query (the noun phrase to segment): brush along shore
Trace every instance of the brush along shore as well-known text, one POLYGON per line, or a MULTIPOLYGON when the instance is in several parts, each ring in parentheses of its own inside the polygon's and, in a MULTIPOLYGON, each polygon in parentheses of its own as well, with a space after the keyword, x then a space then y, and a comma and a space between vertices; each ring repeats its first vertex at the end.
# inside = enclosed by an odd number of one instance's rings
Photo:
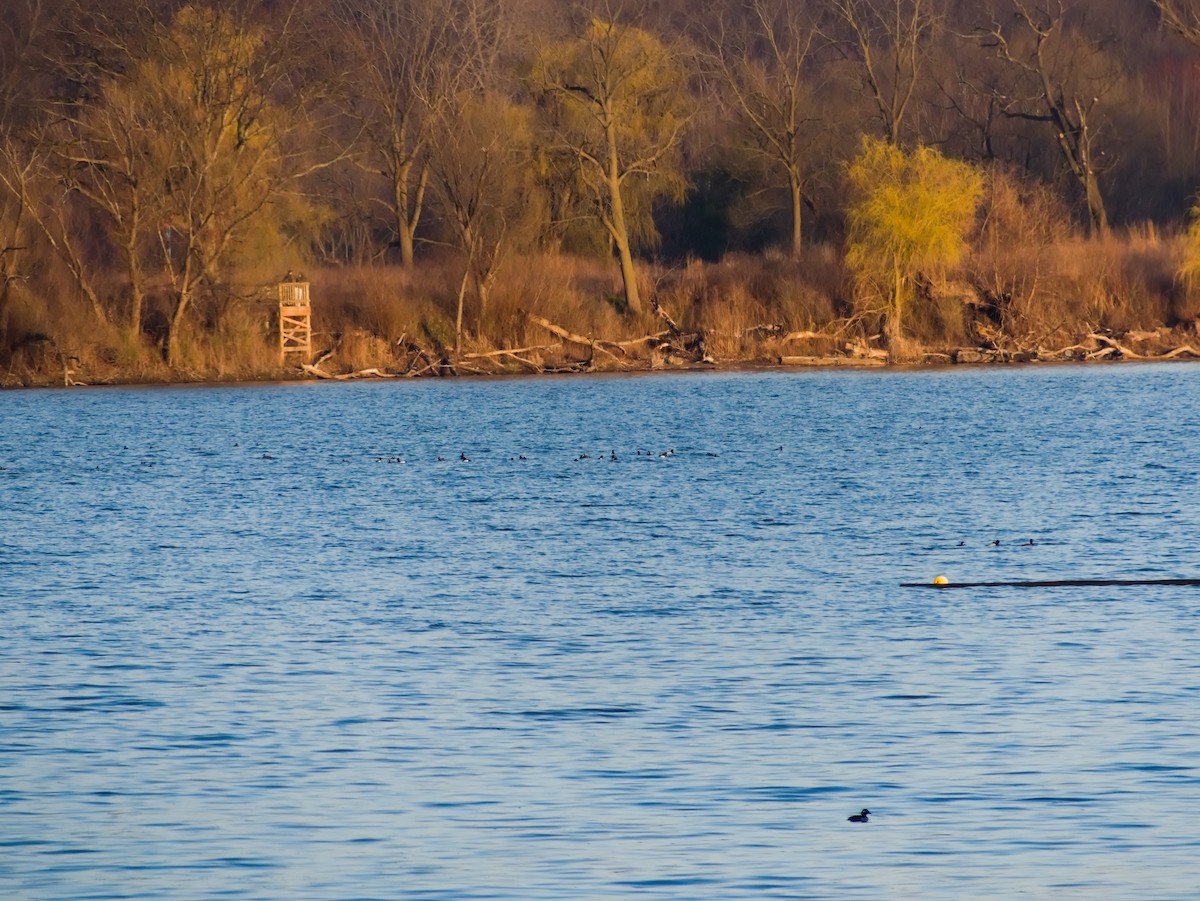
POLYGON ((285 364, 219 372, 139 366, 127 367, 95 360, 88 364, 46 339, 31 343, 23 366, 0 373, 0 387, 214 383, 234 381, 347 380, 590 373, 789 368, 867 368, 1117 361, 1200 360, 1200 339, 1195 328, 1131 331, 1120 334, 1089 333, 1073 343, 1061 347, 1003 348, 991 346, 928 348, 909 343, 902 354, 889 354, 876 336, 848 341, 833 349, 830 335, 814 331, 790 332, 777 325, 758 325, 735 336, 683 331, 663 312, 663 329, 633 339, 611 340, 579 334, 539 316, 528 315, 545 339, 538 343, 492 349, 473 345, 458 351, 406 336, 389 345, 365 331, 317 337, 312 361, 290 360, 285 364), (735 346, 740 353, 715 355, 709 348, 718 342, 725 349, 735 346))

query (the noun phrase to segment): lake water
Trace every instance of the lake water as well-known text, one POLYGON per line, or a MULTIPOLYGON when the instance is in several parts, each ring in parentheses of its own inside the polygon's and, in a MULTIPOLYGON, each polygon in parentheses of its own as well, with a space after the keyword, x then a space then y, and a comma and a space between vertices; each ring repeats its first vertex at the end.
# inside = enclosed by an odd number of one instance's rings
POLYGON ((913 590, 900 582, 1200 576, 1200 366, 1180 365, 907 372, 805 372, 0 393, 0 895, 7 899, 735 899, 1191 898, 1200 875, 1200 587, 913 590), (864 806, 873 812, 865 826, 845 821, 864 806))

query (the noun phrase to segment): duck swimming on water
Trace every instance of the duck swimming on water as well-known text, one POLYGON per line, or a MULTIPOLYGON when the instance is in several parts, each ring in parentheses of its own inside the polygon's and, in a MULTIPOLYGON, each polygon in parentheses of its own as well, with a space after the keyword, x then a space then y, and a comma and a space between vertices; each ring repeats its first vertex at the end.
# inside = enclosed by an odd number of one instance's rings
POLYGON ((849 822, 861 823, 865 823, 869 821, 870 810, 863 808, 860 814, 851 815, 848 819, 849 822))

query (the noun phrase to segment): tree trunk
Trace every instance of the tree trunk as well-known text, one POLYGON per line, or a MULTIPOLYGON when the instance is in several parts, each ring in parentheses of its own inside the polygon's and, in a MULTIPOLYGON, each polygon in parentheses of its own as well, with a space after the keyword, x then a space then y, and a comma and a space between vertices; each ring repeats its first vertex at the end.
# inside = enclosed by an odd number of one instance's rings
POLYGON ((465 293, 470 275, 471 269, 469 260, 468 259, 460 284, 457 297, 456 330, 455 333, 455 354, 459 353, 461 349, 461 340, 465 293))
POLYGON ((408 218, 407 200, 407 190, 400 178, 407 178, 407 172, 403 176, 398 173, 394 187, 394 197, 397 239, 399 244, 402 268, 409 269, 414 266, 414 254, 413 231, 408 218))
POLYGON ((637 276, 628 239, 617 239, 617 248, 627 308, 631 314, 640 315, 643 311, 637 280, 637 276))
POLYGON ((1106 234, 1109 225, 1101 191, 1095 173, 1089 170, 1086 175, 1085 182, 1086 197, 1090 220, 1092 236, 1106 234))
POLYGON ((397 236, 400 249, 401 265, 404 269, 411 269, 414 264, 414 248, 416 227, 420 216, 424 190, 424 172, 418 184, 415 198, 410 202, 409 180, 412 173, 413 163, 410 161, 398 166, 394 171, 393 180, 393 197, 397 236))
POLYGON ((103 325, 108 325, 108 318, 99 297, 89 282, 81 282, 81 287, 85 295, 88 299, 95 317, 98 322, 103 325))
POLYGON ((10 305, 9 299, 11 281, 4 272, 0 270, 0 352, 7 349, 10 313, 9 315, 10 305))
POLYGON ((643 312, 631 250, 621 191, 615 133, 614 128, 610 125, 607 130, 609 156, 607 172, 611 206, 611 234, 618 254, 626 304, 629 312, 634 315, 639 315, 643 312))
POLYGON ((494 271, 480 271, 480 268, 476 268, 474 275, 478 305, 477 326, 478 334, 483 335, 492 287, 495 279, 494 271))
POLYGON ((181 290, 178 295, 175 309, 171 318, 168 329, 165 358, 168 365, 173 368, 178 366, 180 354, 179 339, 188 306, 190 299, 190 292, 186 290, 181 290))
POLYGON ((802 251, 802 233, 801 229, 802 219, 802 196, 801 183, 796 176, 792 175, 790 179, 792 210, 792 225, 791 252, 794 259, 799 259, 802 251))
POLYGON ((898 262, 894 262, 894 279, 893 296, 887 326, 889 362, 897 362, 902 358, 904 289, 902 271, 898 262))
POLYGON ((402 268, 411 269, 414 264, 414 244, 412 234, 402 222, 399 234, 399 238, 401 262, 402 268))
POLYGON ((131 301, 129 319, 129 325, 132 333, 135 337, 139 335, 141 330, 144 295, 141 270, 137 258, 137 243, 135 234, 130 234, 126 249, 131 301))

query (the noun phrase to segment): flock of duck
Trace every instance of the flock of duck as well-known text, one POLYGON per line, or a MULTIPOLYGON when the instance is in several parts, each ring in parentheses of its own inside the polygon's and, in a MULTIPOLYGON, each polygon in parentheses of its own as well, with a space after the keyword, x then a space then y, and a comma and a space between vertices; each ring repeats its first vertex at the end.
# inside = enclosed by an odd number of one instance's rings
MULTIPOLYGON (((579 461, 592 460, 605 460, 613 462, 619 462, 620 458, 614 450, 610 450, 607 454, 602 453, 594 456, 586 453, 581 453, 575 459, 579 461)), ((676 452, 673 447, 656 454, 652 451, 636 451, 635 457, 646 459, 666 459, 674 456, 676 452)), ((403 456, 387 455, 375 455, 374 462, 397 465, 408 463, 407 458, 403 456)), ((524 454, 520 454, 508 457, 510 462, 524 461, 528 459, 524 454)), ((464 452, 460 452, 457 462, 468 463, 473 461, 464 452)), ((436 457, 436 462, 441 463, 447 462, 447 458, 440 455, 436 457)), ((719 457, 717 453, 709 452, 705 456, 712 457, 719 457)), ((264 454, 262 459, 276 459, 264 454)))

